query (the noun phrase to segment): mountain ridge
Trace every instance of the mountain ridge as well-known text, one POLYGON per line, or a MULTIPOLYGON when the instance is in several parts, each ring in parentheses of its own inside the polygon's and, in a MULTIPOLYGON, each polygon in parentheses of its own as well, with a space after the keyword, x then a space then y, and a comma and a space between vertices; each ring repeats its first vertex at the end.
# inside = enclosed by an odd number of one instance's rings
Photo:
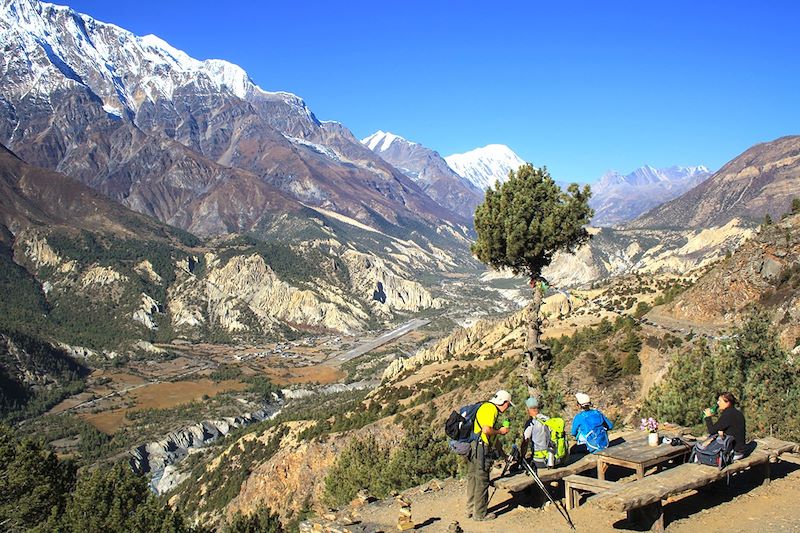
POLYGON ((382 158, 402 171, 421 186, 429 196, 448 209, 471 221, 476 207, 483 201, 483 191, 479 189, 467 179, 455 173, 437 151, 389 132, 384 132, 379 130, 361 141, 366 146, 382 158))
POLYGON ((589 204, 596 211, 592 223, 599 226, 610 226, 624 223, 677 196, 696 186, 711 175, 705 166, 692 166, 688 167, 674 166, 659 169, 646 165, 624 175, 616 171, 607 171, 592 187, 592 197, 589 204))
POLYGON ((755 222, 767 215, 777 218, 789 210, 792 199, 800 194, 800 136, 786 136, 752 146, 734 158, 702 183, 676 198, 627 223, 626 227, 639 228, 672 227, 679 220, 684 227, 696 228, 724 224, 734 218, 740 218, 755 222))
POLYGON ((205 228, 211 233, 242 232, 258 226, 264 212, 276 214, 276 210, 256 201, 280 194, 242 195, 235 206, 227 199, 232 187, 219 191, 237 170, 249 173, 246 190, 262 189, 259 181, 294 199, 336 211, 365 223, 394 225, 394 234, 407 233, 409 224, 435 238, 440 227, 448 224, 452 231, 465 235, 468 220, 435 203, 417 184, 359 143, 343 125, 318 120, 299 96, 284 92, 266 92, 252 82, 240 67, 221 60, 197 61, 156 37, 140 38, 114 25, 102 23, 67 8, 25 0, 4 0, 0 12, 0 41, 7 44, 3 54, 0 140, 28 161, 74 176, 130 207, 187 229, 196 209, 220 221, 227 216, 213 210, 217 201, 238 215, 205 228), (199 181, 193 168, 199 164, 205 176, 199 181))

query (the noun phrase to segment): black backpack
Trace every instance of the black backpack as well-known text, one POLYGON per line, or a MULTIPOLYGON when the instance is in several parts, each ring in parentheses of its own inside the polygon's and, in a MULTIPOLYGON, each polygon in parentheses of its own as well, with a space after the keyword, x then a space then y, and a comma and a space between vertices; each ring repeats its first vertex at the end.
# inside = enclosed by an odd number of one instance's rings
POLYGON ((477 412, 484 402, 479 402, 472 404, 463 406, 456 411, 452 411, 445 423, 445 433, 450 440, 462 442, 469 442, 478 438, 479 434, 473 431, 475 421, 477 412))
POLYGON ((689 458, 689 462, 715 466, 721 469, 729 465, 733 462, 734 448, 734 440, 732 436, 728 435, 719 436, 717 435, 695 444, 689 458))

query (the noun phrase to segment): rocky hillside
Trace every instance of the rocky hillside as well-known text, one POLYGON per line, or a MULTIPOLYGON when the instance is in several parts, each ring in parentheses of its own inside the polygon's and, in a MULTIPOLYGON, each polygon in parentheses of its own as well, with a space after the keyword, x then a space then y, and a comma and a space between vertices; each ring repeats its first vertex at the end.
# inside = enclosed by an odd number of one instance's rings
POLYGON ((771 225, 762 227, 754 237, 699 279, 695 285, 669 304, 652 312, 654 319, 664 317, 678 321, 720 328, 725 328, 740 320, 750 306, 755 305, 769 310, 781 334, 781 341, 785 348, 794 350, 800 341, 800 298, 797 290, 800 284, 800 214, 794 214, 771 225))
MULTIPOLYGON (((380 386, 365 396, 342 395, 314 399, 308 407, 296 406, 274 421, 253 429, 237 440, 202 452, 202 458, 193 465, 177 466, 188 480, 172 492, 170 501, 208 524, 238 511, 249 512, 265 505, 280 513, 284 520, 294 519, 311 509, 319 515, 325 508, 326 474, 354 439, 373 438, 379 447, 402 448, 407 431, 403 421, 409 421, 416 432, 433 427, 434 437, 452 408, 488 396, 501 386, 523 395, 515 383, 516 369, 524 342, 525 327, 521 312, 504 319, 482 321, 468 328, 460 329, 412 357, 391 364, 380 386)), ((651 326, 638 326, 628 319, 615 320, 611 318, 583 333, 576 345, 561 344, 548 377, 548 414, 559 413, 569 419, 576 413, 569 396, 579 389, 594 396, 596 403, 618 422, 631 421, 642 395, 664 371, 677 342, 664 331, 651 326), (625 349, 632 350, 639 366, 624 366, 625 349), (639 339, 627 349, 629 336, 639 339)), ((575 321, 592 320, 567 313, 553 328, 575 321)), ((514 431, 523 424, 523 410, 511 414, 514 431)), ((544 309, 553 311, 559 303, 549 301, 544 309)), ((601 308, 595 306, 592 314, 595 325, 601 308)), ((418 460, 429 460, 424 451, 417 450, 418 460)))
POLYGON ((702 166, 686 167, 675 166, 659 169, 648 166, 644 166, 626 175, 613 171, 608 172, 596 183, 592 185, 592 197, 589 205, 596 211, 591 223, 596 226, 612 226, 633 219, 655 207, 680 195, 701 183, 711 175, 707 168, 702 166))
POLYGON ((721 258, 729 251, 736 249, 752 235, 753 227, 738 220, 733 220, 723 226, 683 230, 595 228, 590 230, 593 238, 573 254, 556 254, 552 263, 544 271, 544 276, 558 287, 579 287, 602 281, 610 277, 634 273, 672 273, 681 274, 706 265, 721 258))
POLYGON ((681 196, 649 212, 628 224, 627 228, 703 228, 725 224, 735 218, 760 222, 767 214, 776 219, 789 210, 793 198, 800 196, 800 136, 787 136, 776 140, 755 145, 725 165, 710 178, 681 196))
POLYGON ((477 187, 450 168, 447 163, 436 151, 388 132, 379 131, 360 141, 382 158, 405 173, 421 186, 426 193, 443 206, 471 221, 476 207, 483 199, 483 190, 477 187))
POLYGON ((167 339, 178 336, 201 340, 211 334, 234 335, 275 335, 285 328, 305 327, 352 332, 400 313, 411 313, 442 305, 416 278, 419 272, 445 272, 456 268, 456 259, 441 249, 425 250, 411 241, 400 241, 340 216, 309 210, 309 220, 317 229, 319 238, 298 243, 282 242, 266 243, 250 237, 229 237, 201 243, 196 237, 125 209, 69 177, 26 164, 8 150, 0 149, 0 216, 6 276, 15 280, 14 303, 5 297, 7 326, 25 324, 24 309, 35 307, 56 322, 68 343, 85 343, 94 348, 117 348, 125 341, 167 339), (370 247, 385 249, 382 256, 369 251, 370 247), (95 311, 90 322, 85 310, 95 311))

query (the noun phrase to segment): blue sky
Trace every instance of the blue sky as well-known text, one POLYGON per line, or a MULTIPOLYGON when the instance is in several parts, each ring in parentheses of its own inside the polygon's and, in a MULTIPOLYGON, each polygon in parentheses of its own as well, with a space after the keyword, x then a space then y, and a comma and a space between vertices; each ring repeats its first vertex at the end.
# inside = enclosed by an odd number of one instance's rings
POLYGON ((417 141, 447 155, 491 143, 507 144, 526 160, 549 168, 556 180, 593 181, 609 168, 627 172, 646 163, 656 166, 705 164, 715 170, 753 144, 800 132, 800 49, 796 25, 800 17, 800 2, 677 1, 579 2, 508 1, 504 2, 434 1, 241 2, 76 0, 67 4, 102 21, 115 23, 140 35, 154 33, 197 59, 222 58, 241 65, 264 90, 287 90, 302 96, 320 119, 341 121, 361 139, 379 128, 417 141))

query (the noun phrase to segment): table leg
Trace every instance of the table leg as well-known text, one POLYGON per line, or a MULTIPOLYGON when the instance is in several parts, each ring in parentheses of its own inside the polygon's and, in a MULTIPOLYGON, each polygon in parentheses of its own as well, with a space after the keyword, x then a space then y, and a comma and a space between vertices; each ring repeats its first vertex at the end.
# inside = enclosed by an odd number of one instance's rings
POLYGON ((601 458, 598 458, 597 463, 597 476, 599 480, 605 480, 605 474, 608 468, 608 464, 604 462, 601 458))
POLYGON ((662 533, 664 530, 664 511, 662 502, 659 501, 652 504, 636 509, 631 510, 627 512, 628 521, 639 526, 649 527, 651 531, 662 533))
POLYGON ((644 477, 644 466, 640 464, 639 463, 636 467, 636 473, 637 479, 643 479, 644 477))
POLYGON ((767 485, 771 482, 770 464, 768 460, 767 462, 765 462, 762 468, 763 468, 763 474, 764 478, 762 484, 763 485, 767 485))
POLYGON ((574 504, 574 499, 575 497, 573 489, 570 482, 566 481, 565 484, 565 493, 567 506, 567 510, 571 510, 575 507, 574 504))

